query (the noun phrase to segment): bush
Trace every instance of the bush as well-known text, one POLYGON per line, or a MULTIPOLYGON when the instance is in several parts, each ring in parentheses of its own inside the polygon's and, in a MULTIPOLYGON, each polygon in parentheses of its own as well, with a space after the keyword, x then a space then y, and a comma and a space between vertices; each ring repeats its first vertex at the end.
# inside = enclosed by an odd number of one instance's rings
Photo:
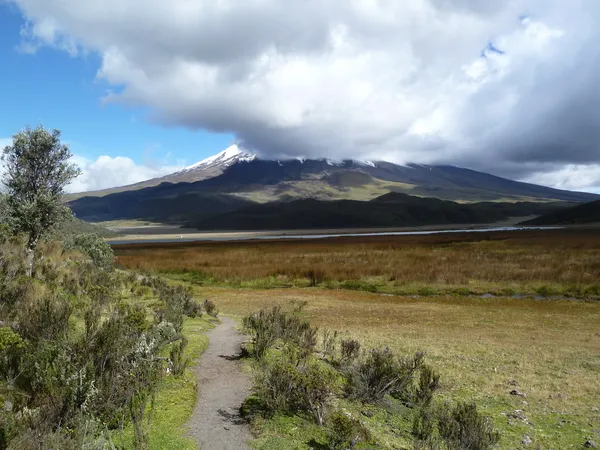
POLYGON ((309 286, 314 287, 321 283, 325 280, 325 275, 324 271, 316 269, 309 269, 311 270, 307 270, 304 274, 304 277, 308 279, 309 281, 309 286))
POLYGON ((411 358, 399 358, 388 348, 371 350, 366 359, 358 362, 346 369, 347 379, 346 392, 349 398, 369 402, 375 402, 383 399, 385 395, 390 394, 401 396, 407 392, 412 386, 415 374, 423 366, 423 353, 417 353, 411 358))
POLYGON ((92 233, 85 233, 73 236, 65 245, 67 249, 75 249, 89 256, 94 264, 99 268, 104 269, 111 269, 114 265, 114 254, 112 249, 109 244, 104 241, 104 239, 97 235, 92 233))
POLYGON ((297 402, 297 392, 295 387, 297 358, 295 354, 289 349, 284 349, 283 353, 275 358, 263 358, 254 369, 253 391, 262 404, 263 410, 267 415, 271 415, 277 412, 286 412, 292 410, 297 402))
POLYGON ((359 357, 361 345, 359 341, 352 339, 346 340, 341 340, 341 358, 343 363, 349 363, 353 361, 359 357))
POLYGON ((421 407, 425 407, 429 406, 432 400, 434 392, 439 388, 439 376, 428 364, 422 364, 420 371, 419 383, 414 395, 415 399, 415 404, 421 407))
POLYGON ((276 306, 269 310, 262 309, 257 312, 244 317, 242 321, 243 326, 252 339, 253 346, 252 350, 253 356, 257 359, 261 359, 266 353, 282 335, 281 329, 285 316, 280 307, 276 306))
POLYGON ((422 444, 429 442, 433 439, 437 428, 436 423, 437 417, 435 411, 430 408, 422 407, 417 410, 413 420, 412 433, 416 440, 422 444))
POLYGON ((155 288, 161 301, 167 308, 158 311, 158 322, 165 321, 173 324, 179 334, 183 326, 183 314, 187 315, 191 317, 197 317, 201 316, 201 307, 193 298, 191 288, 179 285, 175 286, 171 286, 159 282, 155 282, 155 288))
POLYGON ((208 315, 209 315, 216 318, 218 316, 219 312, 214 302, 208 299, 206 299, 203 304, 204 308, 208 315))
POLYGON ((459 403, 453 408, 446 408, 439 413, 438 424, 439 432, 450 450, 486 450, 491 448, 499 441, 500 437, 499 433, 495 430, 491 421, 488 417, 481 415, 478 411, 475 403, 459 403))
POLYGON ((324 425, 325 413, 326 408, 329 402, 337 391, 337 384, 338 376, 337 372, 330 367, 316 360, 310 359, 298 367, 295 382, 295 387, 299 395, 300 402, 299 403, 300 408, 310 413, 320 427, 324 425))
POLYGON ((333 414, 328 420, 329 429, 327 435, 327 448, 334 450, 351 450, 362 440, 367 440, 371 437, 368 431, 358 420, 338 411, 333 414))
POLYGON ((191 318, 198 318, 202 316, 202 306, 195 300, 191 298, 189 298, 184 304, 184 311, 183 311, 185 315, 191 318))
POLYGON ((338 332, 329 330, 325 328, 322 333, 322 346, 323 354, 327 356, 332 360, 336 357, 338 337, 338 332))
POLYGON ((320 427, 324 424, 326 407, 337 391, 338 383, 338 375, 336 371, 323 363, 312 358, 302 360, 298 349, 287 345, 278 357, 264 358, 255 369, 254 384, 254 393, 260 399, 266 413, 270 415, 276 412, 287 413, 293 411, 303 411, 311 415, 320 427))
POLYGON ((180 341, 174 344, 173 345, 170 351, 169 360, 169 364, 171 372, 175 377, 179 377, 183 375, 190 362, 190 358, 185 356, 185 350, 187 346, 188 342, 187 338, 182 337, 180 341))
POLYGON ((289 316, 281 310, 280 306, 276 306, 268 310, 261 309, 261 310, 243 318, 242 323, 245 329, 251 335, 253 346, 253 356, 258 359, 262 358, 266 353, 279 339, 286 343, 292 344, 298 347, 304 357, 313 352, 317 342, 317 329, 311 326, 309 322, 294 316, 289 316))

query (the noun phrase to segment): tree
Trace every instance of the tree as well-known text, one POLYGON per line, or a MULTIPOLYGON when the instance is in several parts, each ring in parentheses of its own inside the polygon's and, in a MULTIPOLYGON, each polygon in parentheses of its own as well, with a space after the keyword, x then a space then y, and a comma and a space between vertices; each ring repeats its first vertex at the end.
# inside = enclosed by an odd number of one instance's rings
POLYGON ((7 211, 10 223, 14 231, 27 234, 28 276, 32 274, 36 248, 40 239, 71 213, 68 208, 62 204, 62 196, 67 185, 80 174, 79 168, 68 161, 72 155, 68 147, 60 142, 60 130, 48 131, 41 125, 33 129, 29 127, 13 136, 13 144, 4 148, 3 157, 5 164, 5 185, 7 189, 7 211))

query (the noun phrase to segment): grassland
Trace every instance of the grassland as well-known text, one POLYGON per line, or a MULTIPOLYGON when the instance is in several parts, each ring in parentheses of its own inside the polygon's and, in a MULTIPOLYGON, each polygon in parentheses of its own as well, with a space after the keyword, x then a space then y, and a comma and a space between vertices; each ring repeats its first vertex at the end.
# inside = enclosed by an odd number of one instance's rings
MULTIPOLYGON (((544 449, 579 448, 587 438, 598 439, 600 428, 600 338, 600 303, 497 298, 484 299, 449 296, 429 298, 390 297, 370 293, 311 289, 245 290, 197 287, 197 295, 211 298, 227 313, 240 315, 274 304, 280 304, 285 308, 291 308, 291 302, 308 302, 304 312, 318 327, 341 331, 344 336, 358 338, 366 347, 386 346, 403 353, 425 351, 429 362, 440 371, 442 379, 442 398, 447 399, 474 399, 502 432, 501 449, 517 449, 525 434, 544 449), (527 394, 526 398, 510 396, 517 382, 517 389, 527 394)), ((261 436, 256 443, 257 448, 305 448, 302 434, 315 431, 304 422, 279 418, 279 422, 267 422, 260 425, 261 436)), ((405 417, 379 410, 372 419, 362 416, 383 448, 410 448, 410 424, 405 417)))
POLYGON ((331 289, 347 289, 399 295, 486 295, 564 296, 582 298, 600 298, 600 232, 593 230, 550 230, 525 232, 440 234, 425 236, 402 236, 251 242, 131 244, 117 247, 118 264, 129 269, 161 273, 200 285, 242 288, 269 288, 318 286, 331 289))
MULTIPOLYGON (((314 324, 360 339, 365 347, 387 346, 404 354, 424 350, 430 363, 440 371, 442 379, 441 399, 474 399, 502 432, 501 449, 519 449, 525 435, 533 440, 532 448, 551 449, 580 448, 586 439, 600 440, 600 302, 537 298, 540 294, 577 296, 590 299, 597 298, 600 279, 600 234, 595 230, 422 236, 412 236, 311 241, 131 245, 116 249, 120 265, 133 269, 165 273, 174 278, 193 282, 198 297, 214 299, 222 312, 238 316, 275 303, 291 309, 292 303, 307 302, 304 312, 314 324), (526 397, 509 395, 514 388, 526 393, 526 397), (494 293, 502 297, 482 298, 477 294, 494 293), (514 293, 532 297, 514 298, 514 293)), ((319 431, 299 418, 280 417, 255 424, 258 437, 253 446, 263 449, 308 448, 306 437, 319 431)), ((410 421, 404 412, 379 407, 370 418, 362 414, 365 408, 350 404, 341 406, 361 416, 382 448, 410 448, 410 421)))

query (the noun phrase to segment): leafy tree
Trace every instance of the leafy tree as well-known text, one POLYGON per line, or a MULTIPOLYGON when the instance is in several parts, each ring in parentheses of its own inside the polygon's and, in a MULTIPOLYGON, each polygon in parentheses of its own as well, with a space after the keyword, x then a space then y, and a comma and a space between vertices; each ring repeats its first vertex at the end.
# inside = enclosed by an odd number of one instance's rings
POLYGON ((68 147, 60 142, 60 130, 48 131, 41 125, 32 130, 29 126, 13 136, 13 144, 4 148, 3 155, 6 171, 4 183, 7 189, 7 211, 11 225, 15 232, 22 232, 27 234, 28 275, 31 276, 37 246, 40 239, 49 232, 69 214, 69 209, 60 201, 66 186, 80 174, 80 170, 68 161, 72 155, 68 147))
POLYGON ((78 250, 89 256, 90 258, 97 267, 104 269, 111 269, 114 264, 114 252, 108 243, 101 237, 93 233, 81 233, 74 236, 66 242, 66 247, 78 250))

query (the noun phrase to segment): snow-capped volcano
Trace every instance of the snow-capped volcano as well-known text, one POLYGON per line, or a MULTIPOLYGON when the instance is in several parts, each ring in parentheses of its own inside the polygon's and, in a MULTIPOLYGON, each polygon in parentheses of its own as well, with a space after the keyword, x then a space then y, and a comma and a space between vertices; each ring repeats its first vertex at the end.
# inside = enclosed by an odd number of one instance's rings
POLYGON ((244 151, 234 144, 219 153, 186 167, 178 173, 183 173, 195 171, 201 171, 215 168, 219 168, 223 170, 230 166, 239 162, 250 162, 256 158, 256 154, 252 154, 244 151))

